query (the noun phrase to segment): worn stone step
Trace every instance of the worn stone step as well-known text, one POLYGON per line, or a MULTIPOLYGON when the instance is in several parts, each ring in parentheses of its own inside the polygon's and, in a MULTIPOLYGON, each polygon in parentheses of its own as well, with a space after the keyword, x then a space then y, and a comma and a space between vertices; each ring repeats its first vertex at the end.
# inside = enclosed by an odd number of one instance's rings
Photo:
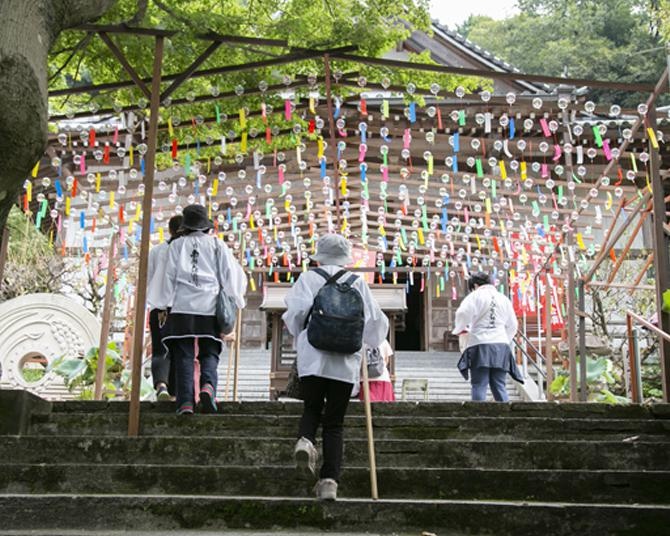
MULTIPOLYGON (((656 439, 670 441, 670 420, 630 419, 601 419, 525 417, 510 416, 500 417, 412 417, 375 415, 373 422, 374 436, 379 439, 445 439, 449 438, 476 439, 498 438, 537 439, 560 437, 567 439, 623 439, 634 437, 648 442, 656 439)), ((198 415, 185 419, 172 415, 148 412, 140 416, 140 434, 153 436, 170 435, 223 437, 221 436, 269 436, 289 438, 295 437, 299 420, 299 415, 256 415, 242 414, 198 415)), ((85 435, 101 436, 122 435, 127 428, 127 416, 120 413, 105 412, 93 413, 75 413, 66 412, 34 417, 30 434, 85 435)), ((345 417, 346 435, 352 438, 366 436, 365 419, 361 414, 345 417)))
MULTIPOLYGON (((167 463, 158 465, 61 463, 49 464, 10 464, 0 464, 0 493, 147 494, 201 494, 206 495, 311 497, 313 482, 305 479, 292 466, 282 465, 269 466, 175 465, 167 463)), ((382 498, 485 500, 504 498, 508 500, 637 503, 670 504, 670 471, 526 470, 512 470, 444 468, 383 467, 378 470, 379 493, 382 498)), ((345 497, 368 497, 370 492, 369 471, 367 467, 345 467, 340 482, 340 496, 345 497)))
MULTIPOLYGON (((670 470, 669 442, 651 442, 536 440, 519 441, 491 440, 379 440, 374 443, 379 467, 450 467, 516 469, 593 469, 670 470)), ((0 443, 0 459, 21 463, 52 463, 59 460, 71 463, 191 464, 196 460, 201 464, 228 465, 268 465, 283 464, 292 458, 294 439, 229 437, 223 438, 197 437, 141 437, 137 438, 78 436, 6 436, 0 443)), ((346 439, 345 444, 345 465, 367 464, 367 441, 362 439, 346 439)))
MULTIPOLYGON (((670 404, 638 405, 612 405, 589 403, 513 402, 509 403, 480 402, 398 402, 372 404, 374 415, 466 417, 495 416, 529 416, 559 418, 623 419, 627 418, 648 419, 670 419, 670 404)), ((302 413, 302 405, 298 400, 284 402, 225 402, 221 404, 221 413, 268 415, 297 414, 302 413)), ((117 401, 112 402, 100 401, 67 401, 52 403, 53 412, 113 412, 128 413, 129 406, 127 402, 117 401)), ((148 413, 174 413, 174 404, 169 402, 142 402, 140 411, 148 413)), ((352 400, 348 414, 363 414, 363 404, 352 400)))
POLYGON ((331 503, 322 503, 305 499, 254 497, 242 498, 220 496, 82 495, 0 495, 0 525, 4 530, 21 529, 88 529, 95 530, 121 527, 143 530, 160 528, 164 530, 195 529, 310 529, 352 531, 411 531, 419 534, 423 531, 431 531, 441 535, 472 534, 495 534, 500 536, 524 534, 546 534, 549 529, 556 536, 580 534, 663 534, 670 524, 670 507, 654 505, 624 505, 589 503, 543 503, 500 501, 429 501, 346 499, 331 503))

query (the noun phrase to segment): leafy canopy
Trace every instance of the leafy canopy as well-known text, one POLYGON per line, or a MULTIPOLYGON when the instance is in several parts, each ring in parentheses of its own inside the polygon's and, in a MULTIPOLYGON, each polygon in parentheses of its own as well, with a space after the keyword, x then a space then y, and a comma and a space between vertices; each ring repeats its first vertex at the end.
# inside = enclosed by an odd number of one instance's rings
MULTIPOLYGON (((660 7, 658 1, 636 0, 518 0, 520 13, 514 17, 497 21, 487 17, 470 17, 459 30, 474 42, 526 72, 556 76, 566 72, 568 76, 627 82, 656 82, 665 68, 665 52, 658 25, 663 23, 663 17, 669 23, 667 10, 660 7)), ((647 95, 625 93, 618 94, 600 90, 592 93, 603 100, 633 106, 645 99, 647 95)))

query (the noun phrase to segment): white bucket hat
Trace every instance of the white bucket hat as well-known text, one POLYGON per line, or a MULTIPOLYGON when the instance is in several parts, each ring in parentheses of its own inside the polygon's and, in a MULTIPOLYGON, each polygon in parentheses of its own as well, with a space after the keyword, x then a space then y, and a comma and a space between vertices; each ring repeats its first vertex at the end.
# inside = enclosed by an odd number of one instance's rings
POLYGON ((351 254, 351 244, 347 239, 340 235, 336 234, 327 234, 319 239, 316 246, 317 251, 316 254, 311 256, 311 259, 318 262, 323 265, 330 265, 345 266, 351 264, 353 261, 351 254))

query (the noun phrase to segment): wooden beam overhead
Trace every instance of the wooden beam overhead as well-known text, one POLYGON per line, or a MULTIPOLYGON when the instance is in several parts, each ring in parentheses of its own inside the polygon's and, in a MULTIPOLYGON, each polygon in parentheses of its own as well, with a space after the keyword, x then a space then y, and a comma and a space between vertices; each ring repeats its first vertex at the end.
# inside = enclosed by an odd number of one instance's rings
POLYGON ((151 93, 145 82, 138 75, 134 68, 130 64, 125 56, 111 38, 104 32, 99 32, 100 37, 117 59, 121 65, 131 78, 132 82, 138 87, 147 98, 151 99, 151 93))

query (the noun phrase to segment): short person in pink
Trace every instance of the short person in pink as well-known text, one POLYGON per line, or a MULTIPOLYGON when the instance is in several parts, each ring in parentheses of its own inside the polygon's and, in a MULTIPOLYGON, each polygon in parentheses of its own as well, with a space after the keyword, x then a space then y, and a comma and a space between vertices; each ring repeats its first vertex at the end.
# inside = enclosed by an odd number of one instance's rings
MULTIPOLYGON (((384 371, 381 376, 369 379, 370 397, 370 402, 394 402, 395 398, 393 385, 390 378, 388 367, 390 358, 393 354, 393 349, 387 340, 384 340, 379 347, 380 353, 384 359, 385 366, 384 371)), ((362 383, 359 393, 360 401, 364 400, 363 388, 362 383)))

